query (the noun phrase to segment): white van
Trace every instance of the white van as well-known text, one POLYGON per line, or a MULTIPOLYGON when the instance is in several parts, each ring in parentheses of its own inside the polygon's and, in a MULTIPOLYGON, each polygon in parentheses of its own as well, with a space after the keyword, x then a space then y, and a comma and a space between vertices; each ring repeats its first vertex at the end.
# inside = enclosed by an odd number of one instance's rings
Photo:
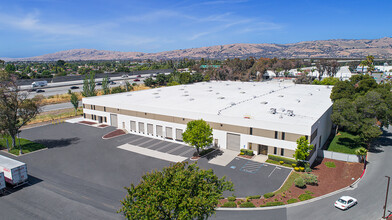
POLYGON ((47 85, 47 81, 36 81, 38 82, 33 82, 32 85, 33 89, 35 87, 43 87, 47 85))

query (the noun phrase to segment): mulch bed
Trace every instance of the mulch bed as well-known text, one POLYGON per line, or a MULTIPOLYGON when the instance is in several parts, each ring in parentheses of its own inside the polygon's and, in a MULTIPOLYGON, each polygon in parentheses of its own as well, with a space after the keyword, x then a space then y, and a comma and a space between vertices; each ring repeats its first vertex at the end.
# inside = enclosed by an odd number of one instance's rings
POLYGON ((84 121, 80 121, 79 123, 84 124, 91 125, 98 124, 96 122, 84 121))
MULTIPOLYGON (((318 186, 308 185, 302 189, 297 187, 293 184, 286 192, 278 194, 270 198, 264 199, 265 198, 249 200, 257 207, 268 202, 283 202, 287 205, 287 200, 294 198, 299 201, 298 197, 302 194, 310 193, 312 197, 316 197, 327 194, 345 187, 349 186, 359 178, 360 178, 363 172, 364 163, 352 163, 321 158, 321 159, 315 162, 313 169, 311 173, 318 176, 318 186), (329 161, 335 163, 336 167, 334 168, 328 168, 324 163, 329 161)), ((221 199, 218 207, 228 201, 227 199, 221 199)), ((242 199, 237 199, 236 202, 240 201, 242 199)), ((254 194, 257 195, 257 192, 254 194)))
POLYGON ((101 125, 97 126, 101 128, 108 127, 110 125, 102 124, 101 125))
POLYGON ((117 129, 117 130, 111 132, 103 136, 102 138, 105 139, 113 138, 118 136, 126 134, 126 132, 125 131, 121 129, 117 129))

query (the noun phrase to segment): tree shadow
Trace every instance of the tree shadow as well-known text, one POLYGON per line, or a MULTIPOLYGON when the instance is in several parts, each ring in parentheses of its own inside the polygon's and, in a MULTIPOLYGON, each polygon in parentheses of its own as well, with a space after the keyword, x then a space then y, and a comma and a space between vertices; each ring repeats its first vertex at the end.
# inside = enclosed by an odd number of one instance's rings
POLYGON ((219 156, 223 155, 223 151, 219 150, 221 149, 216 149, 216 150, 209 154, 204 157, 208 160, 210 160, 219 156))
POLYGON ((340 137, 342 138, 338 138, 337 144, 346 146, 347 147, 351 149, 354 149, 359 147, 357 146, 362 146, 361 142, 359 138, 352 138, 340 137))
POLYGON ((28 187, 32 186, 39 183, 43 181, 43 180, 31 175, 28 175, 28 178, 27 183, 24 184, 19 186, 14 187, 14 186, 7 183, 7 187, 4 190, 4 194, 3 192, 2 196, 6 196, 21 190, 28 187))
POLYGON ((70 145, 78 143, 78 141, 81 139, 77 137, 73 137, 75 138, 71 138, 53 139, 45 139, 33 140, 36 142, 46 146, 46 147, 50 149, 51 148, 66 147, 70 145))

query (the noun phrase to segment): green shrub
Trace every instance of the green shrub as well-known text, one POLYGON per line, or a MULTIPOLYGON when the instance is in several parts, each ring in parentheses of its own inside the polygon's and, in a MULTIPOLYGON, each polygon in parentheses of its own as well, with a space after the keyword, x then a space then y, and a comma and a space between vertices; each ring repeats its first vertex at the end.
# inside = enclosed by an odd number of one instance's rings
POLYGON ((293 163, 291 164, 294 169, 296 167, 296 163, 293 163))
POLYGON ((224 203, 221 207, 236 208, 237 206, 238 205, 234 202, 228 202, 224 203))
POLYGON ((306 184, 311 185, 318 185, 318 177, 316 175, 312 174, 309 174, 307 173, 303 175, 303 178, 306 184))
POLYGON ((269 154, 268 156, 268 160, 269 159, 276 161, 282 161, 287 164, 290 164, 288 165, 295 163, 296 165, 297 161, 294 159, 292 159, 288 158, 275 155, 273 155, 269 154))
POLYGON ((247 149, 240 149, 240 152, 246 153, 247 149))
POLYGON ((284 163, 284 161, 279 161, 279 162, 282 166, 284 163))
POLYGON ((335 168, 336 167, 335 163, 331 161, 327 161, 326 163, 325 161, 325 165, 329 168, 335 168))
POLYGON ((315 194, 312 192, 307 190, 304 192, 310 195, 315 194))
POLYGON ((298 172, 299 171, 299 167, 295 167, 294 170, 298 172))
POLYGON ((260 206, 261 207, 276 206, 284 205, 284 203, 282 202, 267 202, 267 203, 260 206))
POLYGON ((314 197, 307 193, 304 194, 302 194, 297 198, 301 201, 303 201, 308 200, 314 197))
POLYGON ((266 198, 270 198, 274 196, 275 195, 274 192, 270 192, 268 193, 267 193, 263 195, 265 199, 266 198))
POLYGON ((302 172, 306 169, 304 167, 299 167, 300 171, 302 172))
POLYGON ((256 206, 251 202, 245 202, 239 205, 241 206, 238 207, 243 208, 251 208, 256 206))
POLYGON ((254 199, 260 199, 261 197, 261 195, 253 195, 255 196, 250 196, 247 198, 254 199))
POLYGON ((299 187, 300 188, 304 188, 305 186, 305 182, 303 178, 301 177, 297 178, 296 178, 294 182, 295 182, 295 186, 299 187))
POLYGON ((308 172, 312 172, 312 169, 310 167, 306 167, 305 170, 305 172, 310 173, 308 172))
POLYGON ((294 198, 287 200, 287 203, 290 204, 298 202, 298 200, 294 198))
POLYGON ((237 199, 236 198, 235 196, 230 196, 232 197, 228 197, 228 201, 233 202, 237 199))

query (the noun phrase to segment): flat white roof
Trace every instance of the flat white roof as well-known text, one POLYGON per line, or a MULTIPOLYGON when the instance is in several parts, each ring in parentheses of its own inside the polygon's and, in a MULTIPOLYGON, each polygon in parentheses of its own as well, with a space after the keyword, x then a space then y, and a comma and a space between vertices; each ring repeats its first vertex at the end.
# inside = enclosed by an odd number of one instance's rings
POLYGON ((263 82, 246 82, 220 81, 204 82, 193 84, 159 88, 125 93, 93 97, 83 99, 83 103, 144 112, 160 114, 195 119, 203 119, 207 121, 274 130, 284 131, 303 134, 308 134, 312 125, 331 107, 332 103, 329 97, 331 92, 332 87, 328 86, 312 85, 297 85, 290 81, 279 81, 278 80, 263 82), (276 109, 276 114, 271 114, 271 108, 276 109), (291 110, 294 115, 290 117, 289 110, 291 110))

